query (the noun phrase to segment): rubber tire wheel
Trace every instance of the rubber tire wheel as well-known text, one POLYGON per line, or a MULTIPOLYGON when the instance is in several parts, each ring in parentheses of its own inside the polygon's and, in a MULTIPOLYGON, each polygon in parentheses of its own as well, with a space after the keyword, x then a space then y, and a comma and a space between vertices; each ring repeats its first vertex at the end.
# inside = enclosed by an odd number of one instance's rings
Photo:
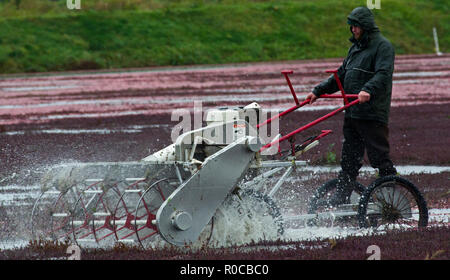
MULTIPOLYGON (((317 202, 321 199, 328 193, 336 189, 338 183, 338 179, 336 178, 331 180, 330 180, 325 183, 316 190, 314 194, 311 198, 308 207, 308 214, 315 214, 317 210, 317 202)), ((354 191, 359 194, 361 195, 366 190, 365 186, 358 182, 357 183, 354 191)))
POLYGON ((366 228, 372 225, 373 227, 374 221, 370 217, 366 217, 368 203, 371 198, 372 193, 380 186, 386 183, 394 181, 397 184, 399 184, 406 188, 412 195, 416 202, 419 209, 419 218, 418 227, 426 227, 428 223, 428 210, 425 199, 421 193, 415 185, 409 181, 404 178, 394 175, 389 176, 381 177, 374 181, 365 191, 362 195, 360 199, 358 210, 358 221, 360 228, 366 228))

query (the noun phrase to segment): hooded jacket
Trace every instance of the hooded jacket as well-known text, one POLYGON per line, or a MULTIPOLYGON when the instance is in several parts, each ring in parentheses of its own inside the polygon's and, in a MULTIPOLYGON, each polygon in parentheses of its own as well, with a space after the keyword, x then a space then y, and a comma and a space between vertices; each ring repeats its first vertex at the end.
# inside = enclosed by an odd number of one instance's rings
MULTIPOLYGON (((392 89, 392 81, 395 55, 393 46, 388 40, 381 35, 378 27, 376 26, 372 12, 367 7, 358 7, 353 10, 348 17, 348 23, 360 26, 364 31, 360 40, 356 40, 353 36, 349 39, 352 43, 347 55, 337 73, 346 94, 357 94, 361 91, 367 91, 370 95, 370 100, 364 103, 355 105, 347 109, 345 113, 345 117, 359 119, 376 120, 388 124, 392 89)), ((339 90, 334 76, 332 75, 313 89, 313 93, 317 96, 326 93, 330 94, 339 90)))

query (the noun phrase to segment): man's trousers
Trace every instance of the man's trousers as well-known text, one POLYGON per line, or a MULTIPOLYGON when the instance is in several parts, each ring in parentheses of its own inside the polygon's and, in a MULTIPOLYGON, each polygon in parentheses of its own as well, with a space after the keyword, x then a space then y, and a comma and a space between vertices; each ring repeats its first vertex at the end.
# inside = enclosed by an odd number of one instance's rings
POLYGON ((395 175, 396 171, 389 156, 389 152, 390 150, 388 136, 389 133, 387 124, 373 120, 364 120, 349 118, 345 118, 343 130, 344 136, 344 141, 342 150, 341 163, 342 170, 344 174, 349 180, 354 181, 358 175, 359 170, 362 166, 363 157, 366 150, 371 167, 379 169, 379 176, 395 175))

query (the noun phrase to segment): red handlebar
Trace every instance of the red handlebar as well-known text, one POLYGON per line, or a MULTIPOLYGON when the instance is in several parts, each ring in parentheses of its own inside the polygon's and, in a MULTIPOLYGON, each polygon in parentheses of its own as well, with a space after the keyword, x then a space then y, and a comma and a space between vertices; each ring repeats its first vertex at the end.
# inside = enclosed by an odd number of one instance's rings
POLYGON ((344 100, 344 104, 348 104, 348 100, 343 88, 343 87, 337 74, 337 70, 326 70, 326 73, 333 73, 334 76, 337 84, 342 94, 342 96, 344 100))
MULTIPOLYGON (((357 99, 349 103, 347 98, 358 98, 358 94, 345 94, 344 90, 337 74, 337 70, 327 70, 326 73, 333 73, 336 80, 338 86, 342 94, 340 97, 339 95, 325 94, 322 95, 318 98, 343 98, 345 105, 307 124, 274 141, 262 147, 259 152, 269 148, 274 145, 282 142, 289 139, 295 135, 325 120, 350 107, 354 105, 359 103, 359 100, 357 99)), ((296 105, 292 107, 269 119, 262 123, 257 125, 258 130, 262 126, 271 123, 275 119, 279 118, 289 113, 294 111, 303 106, 309 103, 310 99, 304 100, 303 102, 299 103, 298 99, 287 74, 293 74, 293 70, 285 70, 281 72, 285 77, 296 104, 296 105)), ((322 137, 331 133, 331 130, 326 132, 322 137)))

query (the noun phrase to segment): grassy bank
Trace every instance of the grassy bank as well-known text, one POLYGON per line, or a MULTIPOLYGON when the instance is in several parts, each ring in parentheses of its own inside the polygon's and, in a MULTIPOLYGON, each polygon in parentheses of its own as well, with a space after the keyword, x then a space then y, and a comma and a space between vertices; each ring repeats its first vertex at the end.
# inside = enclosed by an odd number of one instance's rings
MULTIPOLYGON (((365 4, 367 0, 347 1, 338 4, 331 0, 277 1, 196 1, 192 0, 166 1, 102 1, 92 4, 82 0, 82 10, 68 10, 65 6, 65 1, 34 1, 45 3, 44 7, 23 0, 19 9, 13 8, 14 1, 0 2, 0 73, 36 72, 49 71, 137 67, 171 65, 206 64, 339 57, 344 57, 350 44, 347 39, 350 35, 345 18, 354 7, 365 4)), ((374 10, 377 23, 384 35, 392 41, 398 54, 433 53, 432 27, 436 25, 440 38, 441 51, 445 51, 450 42, 449 9, 446 1, 436 1, 418 0, 405 2, 400 0, 382 0, 380 10, 374 10)))

